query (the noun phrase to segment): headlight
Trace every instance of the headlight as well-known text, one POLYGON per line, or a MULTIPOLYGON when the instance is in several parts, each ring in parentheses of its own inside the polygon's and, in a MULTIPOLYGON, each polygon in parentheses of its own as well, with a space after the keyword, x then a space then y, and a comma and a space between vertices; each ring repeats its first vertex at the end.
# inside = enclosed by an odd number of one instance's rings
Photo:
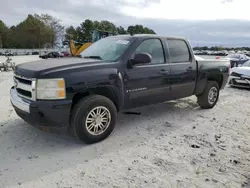
POLYGON ((38 79, 37 81, 37 85, 36 89, 37 93, 37 99, 51 100, 60 99, 66 99, 65 82, 63 78, 58 78, 60 79, 38 79))

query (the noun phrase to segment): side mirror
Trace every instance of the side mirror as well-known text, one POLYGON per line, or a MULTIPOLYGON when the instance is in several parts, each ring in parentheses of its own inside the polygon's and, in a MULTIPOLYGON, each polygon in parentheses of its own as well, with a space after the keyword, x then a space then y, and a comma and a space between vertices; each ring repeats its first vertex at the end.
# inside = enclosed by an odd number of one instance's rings
POLYGON ((130 60, 131 64, 131 65, 144 64, 148 64, 152 62, 152 56, 148 53, 138 53, 140 54, 136 54, 133 59, 130 60))

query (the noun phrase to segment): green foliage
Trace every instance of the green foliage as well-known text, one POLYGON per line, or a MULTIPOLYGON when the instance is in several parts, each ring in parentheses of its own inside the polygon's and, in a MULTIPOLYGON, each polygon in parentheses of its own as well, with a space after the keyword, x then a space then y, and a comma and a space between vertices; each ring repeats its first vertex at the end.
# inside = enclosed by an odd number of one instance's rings
POLYGON ((35 17, 41 21, 45 24, 45 26, 49 27, 52 33, 51 34, 49 40, 50 38, 50 44, 52 48, 53 48, 56 43, 57 45, 57 41, 61 43, 64 38, 64 27, 59 23, 62 21, 56 18, 55 18, 48 14, 43 14, 39 15, 35 14, 35 17))
POLYGON ((40 14, 42 15, 35 14, 33 15, 29 14, 25 20, 15 26, 7 27, 5 23, 0 20, 0 48, 37 48, 52 47, 59 46, 64 40, 68 41, 72 39, 81 43, 88 42, 92 42, 92 34, 94 30, 98 30, 102 31, 111 32, 117 34, 156 34, 153 30, 148 28, 141 25, 130 26, 126 29, 121 26, 117 26, 111 22, 105 20, 99 21, 95 21, 88 19, 81 23, 76 27, 71 26, 65 29, 61 24, 61 20, 58 19, 48 14, 40 14))
POLYGON ((57 19, 47 14, 37 15, 38 14, 31 15, 29 14, 26 19, 17 25, 9 28, 0 20, 0 48, 34 48, 53 47, 57 41, 64 38, 64 27, 60 25, 60 20, 57 19))
POLYGON ((141 25, 136 25, 134 26, 129 26, 127 30, 128 33, 132 35, 137 34, 156 34, 154 31, 146 27, 144 27, 141 25))
POLYGON ((41 20, 36 17, 32 15, 28 15, 28 17, 22 22, 16 26, 12 33, 13 36, 11 41, 16 48, 39 48, 45 45, 50 42, 51 35, 55 35, 54 34, 51 28, 45 25, 41 20))
POLYGON ((106 20, 100 21, 93 21, 89 19, 86 19, 85 21, 81 23, 78 27, 74 28, 75 27, 71 26, 66 29, 65 40, 67 40, 72 39, 79 42, 91 42, 92 36, 93 31, 96 30, 104 31, 119 34, 132 34, 130 35, 137 34, 156 34, 153 30, 148 28, 141 25, 130 26, 126 29, 121 26, 118 27, 112 23, 106 20))
POLYGON ((121 35, 124 34, 128 34, 127 30, 126 30, 121 26, 120 26, 115 29, 117 29, 117 33, 121 35))
POLYGON ((9 37, 10 32, 9 28, 6 26, 2 20, 0 20, 0 48, 6 47, 8 44, 8 42, 7 42, 10 36, 9 37))

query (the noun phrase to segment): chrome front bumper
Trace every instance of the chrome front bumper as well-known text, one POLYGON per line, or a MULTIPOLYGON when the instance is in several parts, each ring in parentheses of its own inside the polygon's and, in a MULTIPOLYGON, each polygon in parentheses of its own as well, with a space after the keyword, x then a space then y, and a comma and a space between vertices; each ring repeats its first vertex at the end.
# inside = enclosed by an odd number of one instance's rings
POLYGON ((27 113, 30 113, 30 102, 27 100, 23 98, 22 98, 19 96, 18 95, 16 91, 16 89, 12 88, 11 87, 10 94, 10 100, 13 106, 27 113))

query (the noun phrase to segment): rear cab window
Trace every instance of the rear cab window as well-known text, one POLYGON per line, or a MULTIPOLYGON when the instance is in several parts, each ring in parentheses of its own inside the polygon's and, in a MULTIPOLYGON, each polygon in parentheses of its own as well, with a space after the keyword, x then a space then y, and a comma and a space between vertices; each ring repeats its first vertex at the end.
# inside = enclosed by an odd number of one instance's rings
POLYGON ((187 41, 185 41, 181 39, 166 39, 167 44, 169 49, 170 61, 170 63, 180 63, 191 62, 192 59, 191 56, 189 48, 186 42, 187 41))

